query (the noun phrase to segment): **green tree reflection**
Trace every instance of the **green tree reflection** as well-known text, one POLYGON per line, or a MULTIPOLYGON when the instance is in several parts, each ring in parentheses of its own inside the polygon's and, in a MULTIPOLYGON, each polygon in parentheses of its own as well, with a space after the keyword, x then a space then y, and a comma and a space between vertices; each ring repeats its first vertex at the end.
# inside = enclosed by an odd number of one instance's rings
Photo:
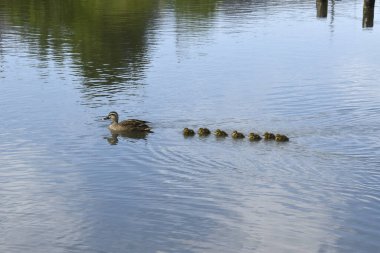
POLYGON ((147 56, 149 33, 154 23, 158 2, 149 0, 110 0, 106 1, 98 0, 67 0, 63 1, 49 0, 25 0, 21 1, 6 1, 3 5, 10 23, 14 26, 20 27, 22 38, 28 42, 30 47, 36 52, 41 60, 51 57, 60 62, 69 57, 75 62, 75 66, 81 71, 87 85, 94 85, 113 84, 141 78, 144 69, 149 60, 147 56))

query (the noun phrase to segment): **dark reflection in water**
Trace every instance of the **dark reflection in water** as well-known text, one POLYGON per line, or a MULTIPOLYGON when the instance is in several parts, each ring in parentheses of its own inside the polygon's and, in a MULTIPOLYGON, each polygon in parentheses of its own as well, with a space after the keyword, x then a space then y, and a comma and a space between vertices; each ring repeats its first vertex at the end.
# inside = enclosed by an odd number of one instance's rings
POLYGON ((116 0, 104 1, 79 1, 75 0, 61 1, 48 0, 44 1, 37 1, 27 0, 25 1, 6 1, 1 4, 8 10, 9 22, 14 26, 22 27, 20 34, 31 46, 31 50, 43 61, 48 61, 50 56, 56 61, 62 63, 66 60, 70 60, 83 77, 83 84, 87 87, 84 91, 87 98, 110 95, 124 89, 123 85, 130 87, 125 83, 135 84, 143 77, 145 68, 149 61, 147 56, 148 52, 147 41, 151 39, 150 32, 153 28, 159 1, 141 0, 120 1, 116 0))
POLYGON ((190 20, 209 19, 214 17, 216 13, 217 7, 218 2, 222 2, 219 0, 211 0, 207 1, 197 0, 192 1, 184 0, 177 0, 172 2, 171 3, 175 10, 176 16, 180 18, 187 18, 190 20))
POLYGON ((133 141, 133 140, 146 139, 148 135, 148 133, 142 132, 131 132, 125 131, 127 132, 116 133, 112 133, 111 131, 111 136, 105 138, 108 142, 109 144, 113 145, 117 145, 119 141, 120 136, 121 137, 125 139, 133 141))
POLYGON ((335 0, 331 0, 331 7, 330 16, 331 14, 330 21, 330 27, 332 32, 334 31, 334 27, 335 11, 335 0))
POLYGON ((374 16, 375 4, 375 0, 364 0, 363 9, 363 18, 362 27, 365 28, 369 28, 373 27, 374 23, 374 16))
POLYGON ((316 1, 317 17, 320 18, 326 18, 328 14, 328 0, 318 0, 316 1))

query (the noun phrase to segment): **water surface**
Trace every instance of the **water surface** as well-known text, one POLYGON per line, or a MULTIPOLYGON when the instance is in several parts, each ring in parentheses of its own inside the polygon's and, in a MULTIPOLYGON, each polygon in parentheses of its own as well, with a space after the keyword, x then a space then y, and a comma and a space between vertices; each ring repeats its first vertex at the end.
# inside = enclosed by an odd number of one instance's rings
POLYGON ((316 1, 224 1, 220 0, 198 1, 111 0, 107 1, 0 1, 0 107, 0 252, 335 252, 379 252, 380 222, 380 81, 379 21, 380 11, 376 6, 374 28, 362 28, 363 1, 330 1, 326 18, 317 18, 316 1), (230 133, 235 129, 246 133, 272 131, 287 134, 292 140, 288 143, 234 141, 230 138, 219 140, 213 138, 183 138, 180 131, 185 127, 221 128, 230 133), (122 118, 139 118, 151 121, 155 132, 141 139, 111 135, 101 117, 113 110, 118 111, 122 118))

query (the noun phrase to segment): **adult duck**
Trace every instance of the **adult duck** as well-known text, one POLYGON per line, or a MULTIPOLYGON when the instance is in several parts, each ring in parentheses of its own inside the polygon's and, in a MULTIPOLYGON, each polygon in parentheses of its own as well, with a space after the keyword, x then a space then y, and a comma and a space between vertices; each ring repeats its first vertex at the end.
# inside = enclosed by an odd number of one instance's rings
POLYGON ((109 115, 103 119, 107 120, 110 119, 112 123, 108 126, 109 130, 113 131, 114 132, 143 132, 147 133, 152 132, 150 127, 146 124, 150 122, 141 120, 133 119, 124 120, 120 122, 119 121, 119 116, 117 112, 113 111, 108 114, 109 115))

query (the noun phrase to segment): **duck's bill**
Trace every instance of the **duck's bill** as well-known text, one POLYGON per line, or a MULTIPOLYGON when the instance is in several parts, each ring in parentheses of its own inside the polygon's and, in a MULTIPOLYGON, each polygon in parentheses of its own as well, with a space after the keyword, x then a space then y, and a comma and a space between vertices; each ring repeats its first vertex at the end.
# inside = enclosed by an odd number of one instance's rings
POLYGON ((107 116, 103 118, 103 120, 107 120, 111 118, 108 116, 107 116))

